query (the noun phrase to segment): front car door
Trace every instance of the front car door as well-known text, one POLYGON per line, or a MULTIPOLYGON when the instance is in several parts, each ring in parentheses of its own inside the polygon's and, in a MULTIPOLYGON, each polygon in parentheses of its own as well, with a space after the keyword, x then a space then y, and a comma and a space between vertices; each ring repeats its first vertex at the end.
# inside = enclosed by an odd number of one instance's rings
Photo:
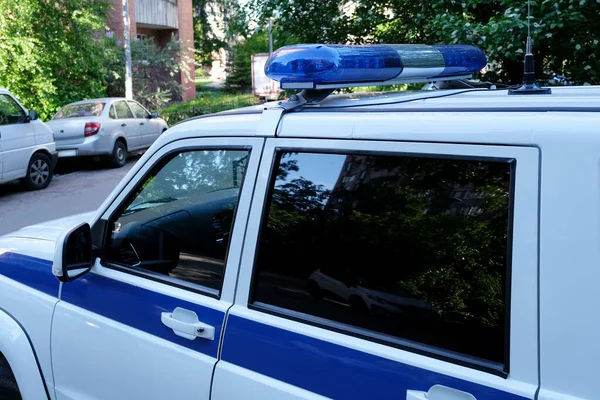
POLYGON ((142 132, 140 128, 139 121, 135 118, 133 113, 129 106, 125 100, 119 100, 114 103, 114 105, 118 122, 117 129, 123 132, 127 143, 128 150, 136 150, 142 147, 142 132))
POLYGON ((140 130, 141 136, 141 146, 145 148, 150 147, 162 132, 157 120, 150 118, 150 113, 138 103, 134 101, 128 100, 128 102, 133 112, 140 130))
POLYGON ((227 310, 232 305, 243 237, 262 147, 263 139, 205 139, 184 140, 166 145, 139 167, 132 180, 111 204, 93 228, 106 225, 105 239, 93 270, 76 281, 63 284, 52 327, 52 358, 57 399, 208 399, 214 366, 217 361, 221 336, 227 310))
POLYGON ((35 130, 33 124, 29 123, 25 110, 8 94, 0 94, 0 151, 3 153, 0 157, 0 164, 3 165, 0 171, 2 174, 1 179, 5 181, 24 177, 28 166, 30 155, 35 144, 35 130))
POLYGON ((259 180, 248 226, 235 302, 229 313, 222 348, 213 383, 212 399, 285 399, 312 398, 442 400, 515 400, 534 399, 538 385, 537 305, 537 201, 538 153, 536 148, 452 144, 286 139, 267 139, 259 174, 268 178, 259 180), (324 269, 348 276, 353 289, 348 300, 327 293, 311 291, 308 282, 315 271, 324 269))

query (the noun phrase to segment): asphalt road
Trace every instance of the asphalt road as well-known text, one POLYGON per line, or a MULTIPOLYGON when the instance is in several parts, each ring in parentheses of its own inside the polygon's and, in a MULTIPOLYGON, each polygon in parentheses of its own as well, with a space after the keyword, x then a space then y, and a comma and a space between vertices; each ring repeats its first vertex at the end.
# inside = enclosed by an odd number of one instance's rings
POLYGON ((132 157, 124 167, 115 169, 108 167, 102 163, 84 159, 60 159, 55 171, 55 175, 50 185, 45 189, 37 191, 26 191, 18 183, 12 183, 0 185, 0 235, 9 233, 29 225, 84 212, 92 211, 98 208, 118 183, 132 167, 140 157, 132 157))

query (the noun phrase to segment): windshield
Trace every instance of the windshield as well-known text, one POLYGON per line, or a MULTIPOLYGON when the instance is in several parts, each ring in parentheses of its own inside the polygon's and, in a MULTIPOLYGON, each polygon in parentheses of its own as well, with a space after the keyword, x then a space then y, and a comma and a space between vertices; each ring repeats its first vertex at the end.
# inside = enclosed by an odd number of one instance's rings
POLYGON ((85 117, 96 116, 100 116, 104 108, 105 103, 96 102, 92 103, 75 104, 68 105, 64 107, 55 115, 54 120, 70 118, 85 117))

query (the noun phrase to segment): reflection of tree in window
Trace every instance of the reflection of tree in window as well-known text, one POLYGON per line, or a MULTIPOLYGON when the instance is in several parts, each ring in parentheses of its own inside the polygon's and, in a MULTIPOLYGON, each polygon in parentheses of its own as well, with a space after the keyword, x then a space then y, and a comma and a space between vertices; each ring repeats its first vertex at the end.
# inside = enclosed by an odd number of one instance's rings
MULTIPOLYGON (((510 173, 511 163, 390 156, 348 155, 336 182, 329 187, 314 182, 321 179, 319 173, 307 174, 307 165, 303 163, 303 155, 286 155, 282 158, 265 229, 262 234, 259 250, 256 300, 347 323, 502 363, 504 359, 504 337, 510 173), (372 296, 361 299, 356 289, 347 289, 354 301, 326 295, 313 306, 309 299, 300 295, 317 270, 339 270, 351 274, 353 281, 372 296), (351 306, 362 300, 370 316, 353 314, 351 307, 339 307, 345 302, 351 306), (344 177, 350 176, 349 169, 353 176, 362 171, 353 185, 346 188, 344 177), (402 296, 411 307, 383 305, 395 301, 402 296), (377 316, 382 307, 387 314, 394 308, 393 318, 377 316), (282 278, 271 285, 261 274, 282 278), (468 190, 473 195, 461 199, 455 195, 468 190), (277 289, 293 285, 295 291, 277 289), (397 296, 391 300, 380 293, 397 296)), ((330 155, 322 154, 321 171, 328 168, 330 155)))
POLYGON ((122 264, 147 270, 202 285, 218 292, 221 287, 226 253, 248 152, 236 150, 206 150, 182 152, 165 159, 141 186, 116 221, 116 227, 109 248, 109 260, 122 264))

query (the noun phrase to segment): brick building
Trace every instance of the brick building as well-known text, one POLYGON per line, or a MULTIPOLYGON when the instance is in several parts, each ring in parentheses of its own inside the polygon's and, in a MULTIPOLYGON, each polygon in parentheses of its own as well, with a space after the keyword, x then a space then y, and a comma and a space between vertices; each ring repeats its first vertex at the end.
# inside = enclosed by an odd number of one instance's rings
MULTIPOLYGON (((189 48, 193 48, 193 21, 192 0, 128 0, 131 38, 142 37, 152 37, 159 46, 167 43, 173 33, 177 34, 184 45, 189 48)), ((108 24, 117 39, 123 40, 124 34, 123 4, 122 0, 109 0, 114 5, 109 16, 108 24)), ((183 101, 187 101, 196 97, 195 78, 193 61, 189 64, 190 76, 190 81, 183 74, 178 78, 184 87, 183 101)), ((186 56, 193 60, 194 55, 191 49, 186 56)))

